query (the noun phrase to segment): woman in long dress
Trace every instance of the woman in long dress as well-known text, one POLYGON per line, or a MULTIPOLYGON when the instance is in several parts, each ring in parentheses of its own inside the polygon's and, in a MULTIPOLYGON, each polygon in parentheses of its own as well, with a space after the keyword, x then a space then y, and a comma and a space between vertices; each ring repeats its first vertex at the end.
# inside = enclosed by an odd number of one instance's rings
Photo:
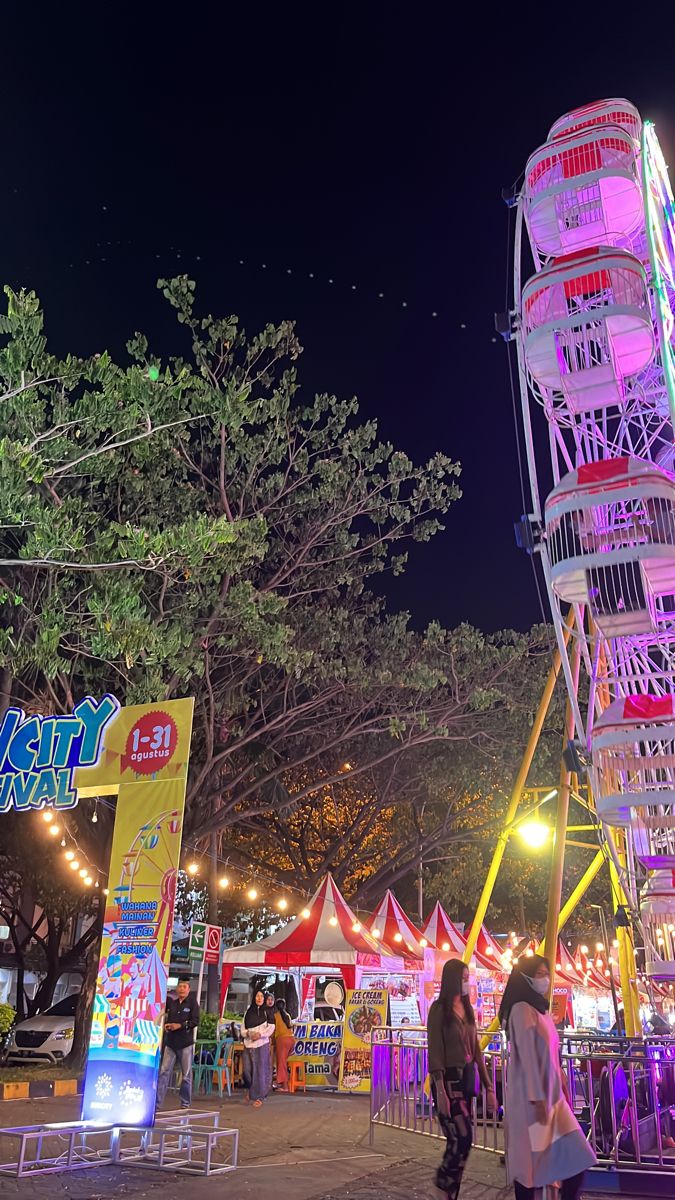
POLYGON ((255 993, 254 1001, 247 1010, 244 1020, 244 1072, 248 1085, 248 1097, 253 1103, 253 1107, 260 1108, 270 1090, 272 1081, 272 1064, 270 1050, 270 1040, 274 1033, 274 1023, 269 1021, 269 1010, 266 1005, 264 993, 260 990, 255 993))
POLYGON ((533 955, 514 968, 506 988, 499 1014, 509 1042, 509 1055, 505 1102, 506 1156, 509 1179, 514 1183, 516 1200, 534 1200, 535 1191, 561 1183, 561 1200, 578 1200, 585 1170, 596 1163, 595 1153, 586 1140, 569 1104, 567 1084, 561 1065, 559 1036, 549 1013, 550 966, 544 957, 533 955))
POLYGON ((462 960, 450 960, 444 964, 439 998, 432 1003, 427 1019, 429 1072, 432 1082, 432 1093, 441 1130, 446 1138, 446 1150, 436 1176, 436 1186, 451 1200, 457 1200, 465 1167, 472 1145, 471 1095, 466 1092, 467 1075, 472 1070, 487 1091, 488 1108, 495 1109, 496 1102, 478 1040, 473 1009, 469 997, 469 972, 462 960))

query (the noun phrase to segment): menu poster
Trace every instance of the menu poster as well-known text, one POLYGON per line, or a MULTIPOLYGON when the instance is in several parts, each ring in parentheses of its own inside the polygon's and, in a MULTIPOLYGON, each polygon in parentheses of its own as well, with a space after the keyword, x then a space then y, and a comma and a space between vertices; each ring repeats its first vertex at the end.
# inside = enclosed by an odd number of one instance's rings
POLYGON ((397 999, 392 996, 390 998, 390 1007, 391 1025, 395 1027, 404 1026, 408 1024, 413 1025, 421 1025, 421 1018, 418 1001, 416 996, 411 996, 405 999, 397 999))
POLYGON ((371 1044, 377 1031, 386 1025, 387 1017, 388 995, 385 988, 351 990, 347 991, 339 1080, 339 1091, 369 1093, 371 1088, 371 1044))

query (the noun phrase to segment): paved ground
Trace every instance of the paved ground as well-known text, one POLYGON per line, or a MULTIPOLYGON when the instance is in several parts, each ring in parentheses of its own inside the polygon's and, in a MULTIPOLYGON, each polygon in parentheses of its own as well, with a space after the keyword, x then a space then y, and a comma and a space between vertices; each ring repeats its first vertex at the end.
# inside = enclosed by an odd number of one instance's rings
MULTIPOLYGON (((0 1200, 20 1195, 28 1200, 108 1200, 119 1197, 148 1197, 152 1200, 203 1200, 262 1200, 439 1200, 432 1178, 442 1150, 439 1141, 378 1129, 374 1147, 369 1142, 368 1102, 365 1097, 273 1096, 259 1112, 248 1107, 238 1099, 200 1103, 200 1109, 221 1107, 220 1125, 240 1128, 240 1169, 235 1173, 209 1179, 189 1178, 130 1167, 103 1167, 39 1177, 23 1181, 0 1177, 0 1200)), ((0 1103, 0 1125, 4 1127, 77 1119, 78 1102, 69 1099, 0 1103)), ((477 1152, 473 1155, 461 1200, 501 1200, 506 1196, 503 1171, 496 1156, 477 1152)), ((10 1153, 9 1142, 0 1135, 0 1160, 7 1161, 10 1153)))

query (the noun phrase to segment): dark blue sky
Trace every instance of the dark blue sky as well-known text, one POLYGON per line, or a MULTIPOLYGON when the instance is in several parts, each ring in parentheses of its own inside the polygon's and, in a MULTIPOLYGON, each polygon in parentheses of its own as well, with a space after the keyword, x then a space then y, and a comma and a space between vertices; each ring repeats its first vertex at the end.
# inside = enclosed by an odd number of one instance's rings
POLYGON ((295 318, 306 350, 299 367, 304 388, 360 396, 362 415, 379 418, 381 434, 418 459, 441 449, 462 461, 464 497, 449 514, 446 533, 413 552, 408 574, 388 587, 392 603, 410 609, 418 626, 434 616, 449 624, 466 619, 490 629, 508 625, 524 628, 541 615, 528 560, 515 549, 511 524, 522 512, 505 346, 494 339, 493 312, 504 307, 507 213, 499 192, 515 179, 557 115, 605 95, 625 95, 656 121, 667 159, 675 140, 675 76, 672 70, 673 17, 642 23, 637 45, 626 24, 615 35, 576 28, 573 12, 512 6, 491 19, 484 6, 467 12, 463 5, 362 3, 232 6, 196 2, 169 11, 165 4, 67 5, 51 13, 13 2, 3 7, 3 166, 0 185, 3 281, 35 287, 44 301, 54 351, 121 350, 129 333, 141 328, 161 351, 175 349, 180 334, 154 285, 157 276, 187 271, 196 281, 203 308, 240 314, 247 328, 286 317, 295 318))

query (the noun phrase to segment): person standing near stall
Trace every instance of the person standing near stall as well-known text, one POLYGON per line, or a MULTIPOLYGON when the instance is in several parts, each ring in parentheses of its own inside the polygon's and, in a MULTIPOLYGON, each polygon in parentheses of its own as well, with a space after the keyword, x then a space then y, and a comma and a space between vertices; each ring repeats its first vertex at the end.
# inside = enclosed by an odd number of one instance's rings
POLYGON ((295 1042, 291 1018, 286 1009, 284 998, 278 998, 275 1005, 275 1037, 276 1069, 276 1082, 281 1092, 288 1092, 288 1058, 294 1048, 295 1042))
POLYGON ((264 993, 258 989, 251 1004, 247 1010, 244 1019, 244 1072, 248 1088, 247 1099, 252 1100, 254 1108, 260 1108, 271 1088, 272 1076, 272 1065, 270 1051, 270 1040, 274 1033, 274 1023, 270 1019, 264 993))
POLYGON ((513 969, 505 990, 499 1016, 510 1046, 505 1105, 506 1155, 508 1175, 514 1185, 516 1200, 534 1200, 535 1192, 560 1183, 561 1200, 578 1200, 585 1170, 597 1163, 595 1153, 587 1141, 570 1107, 567 1082, 561 1066, 559 1037, 549 1011, 551 976, 548 959, 534 954, 513 969))
POLYGON ((436 1186, 451 1200, 457 1200, 465 1167, 472 1145, 471 1103, 481 1083, 486 1090, 488 1108, 492 1110, 497 1106, 477 1036, 474 1012, 469 999, 469 974, 467 966, 460 960, 450 960, 444 964, 439 998, 431 1004, 427 1022, 429 1070, 432 1082, 432 1093, 439 1123, 446 1140, 446 1150, 436 1176, 436 1186))

